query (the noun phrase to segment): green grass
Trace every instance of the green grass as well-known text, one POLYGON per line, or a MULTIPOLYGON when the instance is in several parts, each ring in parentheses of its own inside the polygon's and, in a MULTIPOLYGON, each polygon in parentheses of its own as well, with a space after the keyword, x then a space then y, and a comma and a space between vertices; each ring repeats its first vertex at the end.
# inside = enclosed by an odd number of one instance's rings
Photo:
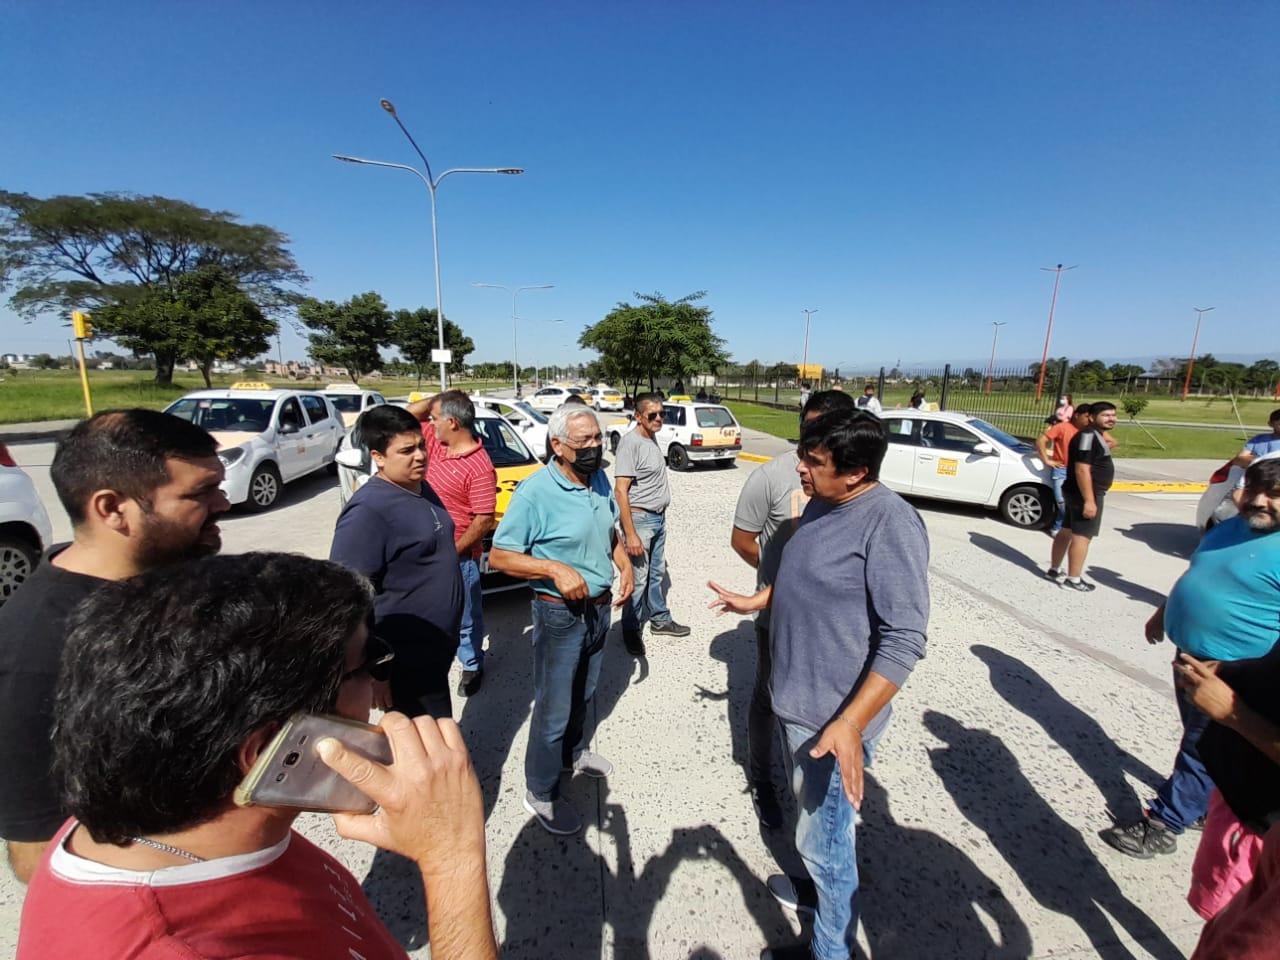
MULTIPOLYGON (((22 371, 4 370, 0 375, 0 423, 19 423, 84 417, 84 402, 78 374, 70 370, 44 371, 22 371)), ((154 384, 153 374, 141 371, 89 371, 89 378, 94 410, 136 406, 159 410, 188 391, 205 388, 200 374, 176 373, 171 387, 154 384)), ((248 380, 266 382, 273 386, 320 387, 331 381, 289 381, 257 374, 213 376, 214 386, 228 386, 235 382, 248 380)), ((415 378, 368 380, 365 385, 390 397, 402 395, 419 388, 415 378)), ((497 381, 455 382, 454 386, 468 391, 501 388, 505 383, 497 381)), ((423 382, 423 392, 434 390, 431 382, 423 382)))
MULTIPOLYGON (((1122 420, 1112 434, 1119 443, 1116 453, 1117 457, 1157 459, 1205 459, 1225 461, 1240 451, 1243 442, 1237 433, 1190 428, 1152 427, 1147 429, 1166 447, 1162 450, 1143 430, 1122 420)), ((753 403, 728 400, 726 404, 744 427, 764 432, 793 442, 798 437, 798 412, 780 410, 753 403)))

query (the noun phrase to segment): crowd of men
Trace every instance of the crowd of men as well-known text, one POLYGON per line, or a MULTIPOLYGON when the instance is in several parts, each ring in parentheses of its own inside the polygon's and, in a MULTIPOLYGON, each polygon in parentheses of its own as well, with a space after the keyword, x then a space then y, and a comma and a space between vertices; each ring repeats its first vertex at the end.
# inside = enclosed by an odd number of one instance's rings
MULTIPOLYGON (((583 819, 560 794, 564 774, 608 778, 614 764, 592 751, 593 700, 614 609, 621 610, 623 645, 643 656, 645 638, 687 638, 667 606, 664 549, 672 490, 656 441, 662 397, 636 397, 635 425, 618 447, 610 486, 599 422, 587 407, 566 404, 549 418, 550 463, 518 486, 497 528, 494 468, 476 435, 470 398, 451 390, 405 409, 382 405, 363 414, 358 428, 377 472, 342 508, 327 561, 271 552, 219 557, 218 517, 228 509, 214 438, 188 421, 142 409, 105 412, 81 423, 60 441, 50 473, 74 532, 0 611, 0 828, 14 875, 27 884, 18 958, 77 956, 176 956, 302 955, 318 939, 367 960, 405 957, 345 867, 291 829, 297 810, 235 803, 236 789, 286 720, 299 712, 365 721, 376 707, 395 762, 385 766, 330 738, 314 745, 320 759, 378 805, 375 814, 336 814, 338 833, 407 856, 421 873, 433 955, 439 960, 496 957, 485 860, 483 804, 464 741, 451 716, 450 665, 461 660, 460 697, 479 694, 485 666, 479 547, 491 533, 490 568, 531 584, 534 701, 525 753, 525 809, 552 835, 578 833, 583 819)), ((752 472, 739 497, 729 542, 758 577, 750 596, 710 583, 715 610, 755 617, 757 669, 748 722, 750 793, 761 825, 776 830, 785 822, 772 760, 781 757, 798 816, 793 837, 806 875, 769 877, 768 890, 783 904, 814 917, 810 942, 770 946, 766 957, 851 958, 858 925, 857 831, 865 768, 888 733, 893 699, 925 652, 929 612, 927 530, 917 511, 877 480, 887 441, 870 388, 861 398, 830 390, 806 397, 796 450, 752 472)), ((1252 456, 1239 494, 1240 516, 1211 529, 1146 632, 1153 644, 1167 633, 1179 650, 1173 669, 1184 733, 1172 774, 1140 818, 1102 831, 1106 843, 1139 859, 1170 852, 1185 829, 1202 830, 1189 901, 1209 922, 1197 958, 1267 957, 1280 921, 1280 710, 1275 695, 1280 598, 1280 460, 1252 456)), ((1078 405, 1040 446, 1046 461, 1061 466, 1062 532, 1054 537, 1052 577, 1077 585, 1111 479, 1112 404, 1078 405)))

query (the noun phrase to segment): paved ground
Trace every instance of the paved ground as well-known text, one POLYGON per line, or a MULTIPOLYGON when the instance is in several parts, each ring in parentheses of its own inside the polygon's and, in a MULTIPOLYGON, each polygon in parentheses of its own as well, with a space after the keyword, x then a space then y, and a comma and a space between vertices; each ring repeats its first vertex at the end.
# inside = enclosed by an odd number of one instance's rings
MULTIPOLYGON (((919 503, 931 534, 933 611, 929 652, 904 691, 871 773, 859 840, 864 889, 863 941, 875 958, 1184 957, 1195 944, 1200 924, 1183 900, 1194 845, 1144 864, 1115 855, 1095 837, 1111 809, 1132 812, 1170 766, 1178 733, 1168 674, 1169 648, 1151 648, 1142 640, 1141 625, 1182 569, 1194 545, 1194 496, 1117 494, 1108 499, 1105 535, 1095 544, 1093 574, 1101 588, 1092 595, 1069 594, 1039 578, 1050 541, 1042 534, 1019 531, 980 511, 919 503)), ((745 714, 754 668, 751 625, 708 612, 706 578, 746 589, 751 575, 727 547, 735 498, 753 463, 735 469, 675 475, 669 552, 672 608, 695 629, 687 640, 651 642, 647 662, 629 659, 614 628, 602 675, 596 748, 619 765, 607 785, 577 779, 565 791, 589 821, 584 836, 553 840, 521 810, 521 768, 531 696, 528 605, 520 593, 494 598, 488 608, 491 650, 486 687, 476 699, 454 704, 485 787, 492 882, 500 934, 510 958, 752 959, 766 942, 794 936, 801 928, 764 893, 763 880, 780 863, 792 863, 787 835, 759 830, 744 792, 745 714)), ((263 516, 235 514, 223 522, 226 550, 285 549, 325 555, 338 506, 334 481, 322 474, 289 487, 281 507, 263 516)), ((421 957, 425 926, 416 884, 396 859, 335 838, 324 817, 307 817, 301 826, 348 862, 394 930, 421 957)), ((50 505, 55 503, 46 472, 53 445, 33 442, 12 448, 50 505)), ((0 951, 13 949, 21 890, 0 870, 0 951)))

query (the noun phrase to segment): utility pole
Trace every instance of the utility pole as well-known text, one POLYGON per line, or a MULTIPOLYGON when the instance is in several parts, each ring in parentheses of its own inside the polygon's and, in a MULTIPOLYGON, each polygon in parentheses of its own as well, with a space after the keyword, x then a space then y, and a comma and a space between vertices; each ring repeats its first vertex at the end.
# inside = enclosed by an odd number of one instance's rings
MULTIPOLYGON (((1203 314, 1212 311, 1215 307, 1208 308, 1193 308, 1197 315, 1194 335, 1182 395, 1182 400, 1186 400, 1188 396, 1195 359, 1199 332, 1203 314)), ((1202 380, 1202 393, 1203 391, 1203 378, 1202 380)))
POLYGON ((990 394, 992 387, 992 380, 998 333, 1000 327, 1008 323, 992 321, 993 331, 993 337, 991 354, 987 371, 985 393, 990 394))
POLYGON ((1039 268, 1042 270, 1055 273, 1055 278, 1048 319, 1046 335, 1040 368, 1035 398, 1037 402, 1041 399, 1045 377, 1049 348, 1053 326, 1054 312, 1061 274, 1069 269, 1075 269, 1077 265, 1065 267, 1060 263, 1051 268, 1039 268))
POLYGON ((807 366, 807 359, 809 342, 810 326, 810 319, 812 314, 818 312, 817 308, 813 309, 804 309, 801 311, 805 314, 806 320, 805 335, 803 352, 803 356, 800 379, 804 380, 804 371, 807 366))

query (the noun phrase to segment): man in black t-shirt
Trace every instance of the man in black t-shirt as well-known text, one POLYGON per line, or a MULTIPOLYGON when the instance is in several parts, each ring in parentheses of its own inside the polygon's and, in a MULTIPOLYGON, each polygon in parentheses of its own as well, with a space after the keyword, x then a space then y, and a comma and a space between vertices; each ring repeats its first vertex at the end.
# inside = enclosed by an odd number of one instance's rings
POLYGON ((1082 580, 1082 574, 1092 539, 1100 533, 1104 499, 1113 482, 1115 469, 1106 433, 1116 426, 1116 406, 1109 402, 1098 402, 1091 405, 1092 425, 1075 434, 1068 448, 1067 474, 1063 489, 1066 516, 1062 529, 1054 539, 1051 551, 1051 565, 1045 576, 1065 588, 1083 592, 1093 591, 1097 585, 1082 580), (1060 571, 1064 558, 1069 562, 1066 575, 1060 571))
POLYGON ((105 581, 122 580, 163 565, 219 551, 221 543, 216 518, 230 507, 220 487, 224 474, 213 437, 202 428, 179 418, 151 410, 105 411, 79 424, 59 442, 50 476, 73 526, 74 542, 53 548, 20 590, 0 608, 0 816, 0 837, 4 837, 9 864, 17 878, 25 884, 34 871, 44 848, 65 819, 67 813, 50 768, 53 703, 67 620, 74 607, 105 581))

